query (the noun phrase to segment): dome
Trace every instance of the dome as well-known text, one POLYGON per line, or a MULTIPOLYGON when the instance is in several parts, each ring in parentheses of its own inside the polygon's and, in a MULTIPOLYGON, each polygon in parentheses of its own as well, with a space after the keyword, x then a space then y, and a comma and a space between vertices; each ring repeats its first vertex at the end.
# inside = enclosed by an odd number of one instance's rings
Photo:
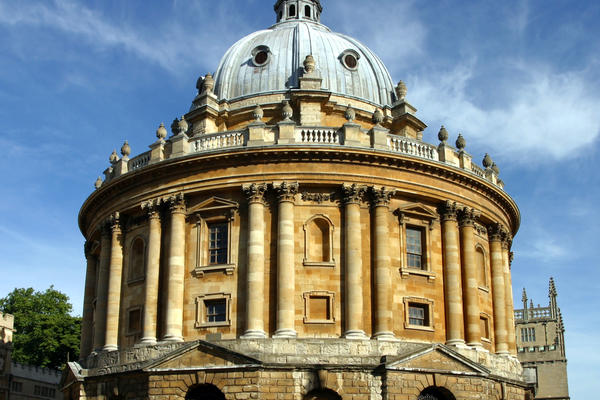
POLYGON ((229 49, 221 60, 215 75, 215 95, 221 100, 230 100, 253 95, 276 92, 283 92, 299 87, 299 79, 303 73, 302 63, 308 55, 312 55, 316 62, 316 69, 322 79, 322 89, 338 94, 358 98, 380 106, 391 105, 394 100, 394 86, 389 73, 383 63, 371 50, 355 39, 332 31, 318 21, 319 14, 315 11, 312 18, 294 16, 286 20, 280 12, 279 22, 268 29, 253 33, 240 40, 229 49))

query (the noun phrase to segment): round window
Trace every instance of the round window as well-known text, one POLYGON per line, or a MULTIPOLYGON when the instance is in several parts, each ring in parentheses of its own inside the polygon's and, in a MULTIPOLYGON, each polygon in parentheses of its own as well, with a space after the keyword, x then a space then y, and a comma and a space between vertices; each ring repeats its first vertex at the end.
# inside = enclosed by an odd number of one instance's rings
POLYGON ((344 59, 345 63, 349 68, 353 69, 357 67, 358 62, 356 58, 353 55, 349 54, 347 55, 346 55, 344 59))
POLYGON ((266 46, 257 46, 252 52, 252 61, 255 66, 260 67, 264 66, 265 65, 269 62, 270 58, 270 51, 268 47, 266 46))
POLYGON ((358 64, 360 57, 359 53, 354 50, 348 49, 341 53, 340 58, 339 58, 342 64, 345 68, 350 70, 353 71, 357 69, 358 68, 358 64))

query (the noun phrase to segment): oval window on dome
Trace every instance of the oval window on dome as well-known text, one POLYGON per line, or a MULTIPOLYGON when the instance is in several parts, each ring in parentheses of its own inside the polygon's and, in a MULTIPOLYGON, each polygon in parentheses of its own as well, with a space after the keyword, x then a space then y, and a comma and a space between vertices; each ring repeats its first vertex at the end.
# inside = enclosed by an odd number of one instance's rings
POLYGON ((252 52, 252 61, 255 66, 260 67, 261 67, 267 64, 270 60, 270 55, 271 55, 269 47, 265 46, 257 46, 252 52))
POLYGON ((353 50, 350 49, 343 51, 339 58, 342 64, 346 69, 353 71, 358 69, 360 54, 353 50))

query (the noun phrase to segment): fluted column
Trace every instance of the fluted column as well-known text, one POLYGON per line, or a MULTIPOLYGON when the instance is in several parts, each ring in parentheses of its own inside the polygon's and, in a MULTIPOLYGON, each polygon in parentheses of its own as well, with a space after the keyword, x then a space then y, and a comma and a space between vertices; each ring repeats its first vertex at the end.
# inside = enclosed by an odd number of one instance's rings
POLYGON ((294 208, 295 196, 298 191, 298 183, 292 183, 282 182, 282 183, 273 184, 278 193, 279 212, 278 217, 277 258, 277 310, 276 331, 274 337, 296 337, 295 324, 295 306, 294 302, 295 294, 295 266, 294 229, 294 208))
POLYGON ((167 261, 168 271, 167 294, 166 325, 166 333, 163 340, 168 341, 180 342, 183 341, 183 315, 184 293, 185 253, 185 202, 183 194, 180 193, 169 198, 168 200, 170 211, 170 222, 169 253, 167 261))
POLYGON ((466 336, 467 345, 477 347, 481 347, 480 308, 479 309, 478 286, 477 267, 475 254, 474 227, 475 220, 478 216, 477 210, 465 207, 459 211, 459 226, 461 243, 462 263, 462 279, 465 316, 466 336))
POLYGON ((108 286, 107 308, 106 319, 105 342, 103 350, 108 351, 118 350, 118 334, 120 311, 121 287, 122 278, 123 260, 122 234, 120 224, 119 213, 117 212, 111 216, 110 221, 111 234, 110 259, 108 286))
POLYGON ((96 280, 96 276, 97 260, 96 256, 92 254, 92 242, 88 240, 85 244, 84 248, 87 265, 86 270, 83 310, 81 330, 80 357, 83 358, 92 352, 93 320, 93 300, 95 296, 96 280))
POLYGON ((101 246, 99 262, 98 282, 96 288, 96 308, 94 326, 94 335, 93 346, 95 351, 101 351, 105 343, 108 287, 110 258, 111 234, 109 223, 103 223, 100 228, 101 234, 101 246))
POLYGON ((363 327, 363 302, 362 279, 362 247, 360 211, 360 202, 367 188, 354 185, 343 185, 345 209, 345 259, 346 265, 345 274, 345 289, 346 293, 345 306, 346 330, 344 336, 350 339, 367 339, 363 327))
POLYGON ((505 228, 500 224, 494 224, 488 228, 491 256, 492 288, 494 319, 495 349, 497 354, 508 354, 507 318, 505 279, 505 270, 502 249, 502 242, 506 234, 505 228))
POLYGON ((515 356, 517 355, 515 331, 514 318, 514 302, 512 288, 511 268, 510 266, 512 259, 512 253, 510 253, 511 239, 510 233, 508 234, 502 244, 502 257, 504 265, 505 287, 505 303, 506 309, 507 339, 508 349, 509 353, 515 356))
POLYGON ((372 189, 372 195, 374 214, 374 260, 375 312, 375 318, 374 337, 380 340, 394 340, 393 327, 392 323, 393 319, 391 304, 392 288, 391 259, 389 253, 390 242, 389 231, 389 209, 390 199, 394 192, 384 188, 372 189))
POLYGON ((142 209, 146 211, 148 216, 149 226, 148 242, 146 256, 145 297, 144 304, 143 331, 141 343, 151 345, 157 343, 157 321, 159 286, 160 252, 161 242, 161 224, 159 208, 160 204, 160 200, 151 200, 142 204, 142 209))
POLYGON ((457 214, 458 208, 456 203, 448 201, 440 208, 440 213, 442 222, 443 238, 444 274, 444 289, 446 297, 445 303, 446 319, 446 344, 451 345, 465 345, 464 334, 463 303, 462 292, 462 280, 459 245, 459 233, 457 221, 457 214))
POLYGON ((265 338, 264 308, 265 298, 264 282, 265 246, 265 230, 264 215, 266 184, 254 184, 244 185, 243 189, 248 199, 248 234, 247 257, 247 288, 246 286, 247 300, 246 319, 247 327, 243 338, 265 338))

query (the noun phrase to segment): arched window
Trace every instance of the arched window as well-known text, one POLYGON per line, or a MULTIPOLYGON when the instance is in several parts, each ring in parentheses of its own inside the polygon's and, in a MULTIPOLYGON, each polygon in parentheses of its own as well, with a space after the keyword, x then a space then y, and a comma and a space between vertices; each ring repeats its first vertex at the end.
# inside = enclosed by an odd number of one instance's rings
POLYGON ((478 276, 478 281, 479 287, 488 288, 487 277, 487 267, 486 256, 484 250, 480 247, 476 247, 476 257, 478 276))
POLYGON ((296 6, 294 5, 290 5, 289 9, 288 14, 289 17, 293 17, 296 16, 296 6))
POLYGON ((417 400, 456 400, 455 396, 447 389, 443 387, 432 387, 427 388, 422 391, 417 400))
POLYGON ((328 389, 315 389, 307 394, 303 400, 342 400, 342 398, 339 394, 332 390, 328 389))
POLYGON ((140 237, 138 237, 132 241, 130 252, 129 279, 131 281, 143 279, 145 271, 145 241, 140 237))
POLYGON ((306 19, 307 18, 311 18, 311 7, 308 5, 305 6, 305 11, 304 11, 306 19))
POLYGON ((313 217, 304 225, 305 237, 305 244, 304 265, 315 266, 333 266, 334 264, 332 240, 333 242, 333 225, 329 219, 323 215, 318 215, 313 217))
POLYGON ((216 386, 209 384, 200 384, 191 386, 185 396, 185 400, 225 400, 225 396, 216 386))

